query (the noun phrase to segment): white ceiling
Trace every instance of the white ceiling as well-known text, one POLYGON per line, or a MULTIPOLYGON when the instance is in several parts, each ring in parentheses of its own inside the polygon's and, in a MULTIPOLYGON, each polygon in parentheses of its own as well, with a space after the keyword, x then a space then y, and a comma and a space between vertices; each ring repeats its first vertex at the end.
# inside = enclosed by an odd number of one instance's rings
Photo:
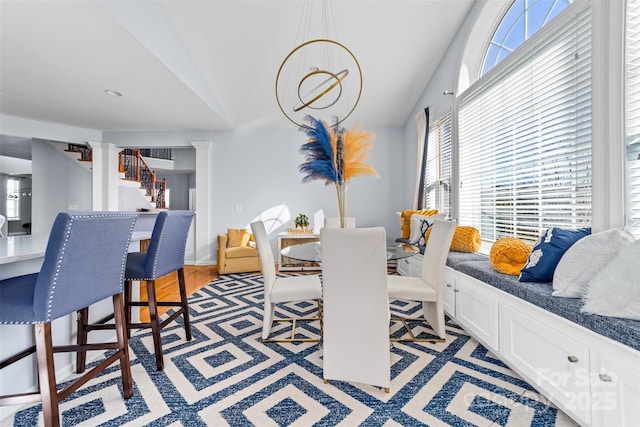
MULTIPOLYGON (((44 1, 0 0, 0 113, 104 131, 169 130, 283 129, 294 126, 279 109, 275 95, 275 78, 283 59, 297 45, 305 41, 299 34, 299 24, 309 28, 323 23, 320 0, 311 3, 298 0, 196 0, 44 1), (105 95, 105 88, 122 92, 124 96, 118 98, 105 95), (312 12, 309 19, 302 17, 303 6, 312 12)), ((363 76, 362 96, 349 120, 371 127, 403 125, 471 6, 474 0, 335 0, 328 3, 330 13, 327 20, 335 29, 335 38, 350 49, 359 61, 363 76)), ((307 34, 309 39, 325 36, 319 31, 307 34)))

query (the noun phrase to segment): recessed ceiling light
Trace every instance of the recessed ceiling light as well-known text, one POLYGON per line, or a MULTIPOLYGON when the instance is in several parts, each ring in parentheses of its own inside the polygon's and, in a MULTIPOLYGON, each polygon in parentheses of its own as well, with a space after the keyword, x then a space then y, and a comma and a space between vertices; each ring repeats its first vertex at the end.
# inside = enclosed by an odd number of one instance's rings
POLYGON ((121 95, 123 94, 119 92, 114 90, 105 90, 105 93, 112 96, 117 97, 123 96, 121 95))

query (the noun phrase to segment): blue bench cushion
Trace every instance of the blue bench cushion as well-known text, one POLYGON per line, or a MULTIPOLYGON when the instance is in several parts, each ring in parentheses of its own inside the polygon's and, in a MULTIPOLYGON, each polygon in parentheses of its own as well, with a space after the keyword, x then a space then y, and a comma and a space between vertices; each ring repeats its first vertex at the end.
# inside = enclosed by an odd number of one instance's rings
POLYGON ((450 251, 447 260, 447 266, 455 269, 457 265, 463 262, 474 261, 484 261, 488 260, 487 256, 477 253, 470 253, 458 252, 450 251))
MULTIPOLYGON (((464 252, 450 251, 447 260, 447 266, 455 268, 455 266, 461 262, 470 261, 477 261, 488 260, 487 256, 477 253, 470 253, 464 252)), ((409 239, 396 238, 396 242, 410 244, 409 239)), ((419 249, 420 254, 424 254, 425 246, 414 245, 419 249)))
POLYGON ((578 298, 569 298, 555 297, 551 295, 553 290, 551 282, 545 283, 519 282, 518 277, 497 272, 485 255, 484 260, 472 259, 469 255, 479 255, 450 252, 447 264, 456 270, 468 275, 537 306, 567 319, 597 333, 640 351, 640 321, 590 314, 579 312, 583 302, 578 298))

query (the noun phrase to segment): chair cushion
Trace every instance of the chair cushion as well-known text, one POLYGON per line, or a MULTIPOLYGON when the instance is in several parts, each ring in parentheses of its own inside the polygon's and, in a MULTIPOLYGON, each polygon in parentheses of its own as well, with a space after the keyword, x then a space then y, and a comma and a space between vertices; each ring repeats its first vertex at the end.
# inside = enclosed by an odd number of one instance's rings
POLYGON ((36 319, 34 315, 34 290, 38 276, 38 272, 33 274, 25 275, 11 278, 0 281, 0 324, 26 324, 44 322, 46 319, 36 319))
POLYGON ((406 239, 410 239, 410 221, 411 215, 416 214, 427 216, 436 215, 439 211, 436 209, 427 209, 423 210, 403 210, 400 214, 401 224, 401 238, 406 239))
POLYGON ((407 276, 387 275, 387 285, 388 295, 390 299, 397 299, 417 301, 430 301, 432 302, 437 300, 437 295, 435 290, 420 278, 416 277, 407 276))
POLYGON ((640 276, 640 240, 637 240, 621 251, 607 264, 603 268, 589 284, 583 299, 584 303, 581 312, 631 319, 640 320, 640 289, 638 277, 640 276))
MULTIPOLYGON (((479 230, 471 226, 456 226, 450 247, 450 251, 469 253, 476 253, 481 249, 482 242, 479 230)), ((426 233, 425 238, 425 242, 427 241, 430 235, 431 229, 429 228, 426 233)))
POLYGON ((413 214, 410 218, 410 232, 409 243, 415 245, 425 245, 425 235, 428 229, 433 223, 435 219, 444 219, 445 214, 429 215, 413 214))
POLYGON ((527 263, 521 271, 519 280, 522 282, 533 282, 544 283, 551 282, 556 268, 560 260, 564 254, 575 242, 591 233, 591 228, 583 228, 576 230, 562 229, 557 227, 553 227, 546 230, 535 243, 529 256, 527 263))
POLYGON ((531 246, 522 240, 517 238, 508 237, 499 239, 492 245, 489 256, 492 266, 499 272, 512 275, 519 275, 521 270, 527 262, 528 257, 531 251, 531 246))
POLYGON ((241 247, 246 246, 250 240, 250 234, 251 234, 248 230, 244 229, 228 229, 228 248, 237 247, 241 247))
POLYGON ((582 297, 588 288, 591 281, 616 255, 633 241, 633 236, 622 229, 611 229, 586 236, 579 240, 564 253, 558 263, 553 276, 553 296, 575 298, 582 297))
POLYGON ((272 288, 270 297, 272 303, 276 303, 293 301, 318 299, 322 298, 322 287, 320 279, 318 275, 302 275, 294 277, 277 278, 272 288))
POLYGON ((225 253, 226 258, 231 259, 236 258, 255 257, 259 257, 258 251, 256 248, 248 246, 240 246, 236 247, 228 247, 225 253))

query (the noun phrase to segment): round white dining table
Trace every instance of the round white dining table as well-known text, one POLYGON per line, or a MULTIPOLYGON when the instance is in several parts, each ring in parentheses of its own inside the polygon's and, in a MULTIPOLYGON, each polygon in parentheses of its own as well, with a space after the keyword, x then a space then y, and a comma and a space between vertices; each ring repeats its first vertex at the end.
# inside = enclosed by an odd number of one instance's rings
MULTIPOLYGON (((280 251, 282 255, 289 258, 301 261, 311 261, 321 263, 321 244, 319 241, 315 241, 287 246, 280 251)), ((418 249, 412 245, 401 243, 392 243, 387 245, 387 261, 407 258, 415 255, 419 253, 418 249)))

